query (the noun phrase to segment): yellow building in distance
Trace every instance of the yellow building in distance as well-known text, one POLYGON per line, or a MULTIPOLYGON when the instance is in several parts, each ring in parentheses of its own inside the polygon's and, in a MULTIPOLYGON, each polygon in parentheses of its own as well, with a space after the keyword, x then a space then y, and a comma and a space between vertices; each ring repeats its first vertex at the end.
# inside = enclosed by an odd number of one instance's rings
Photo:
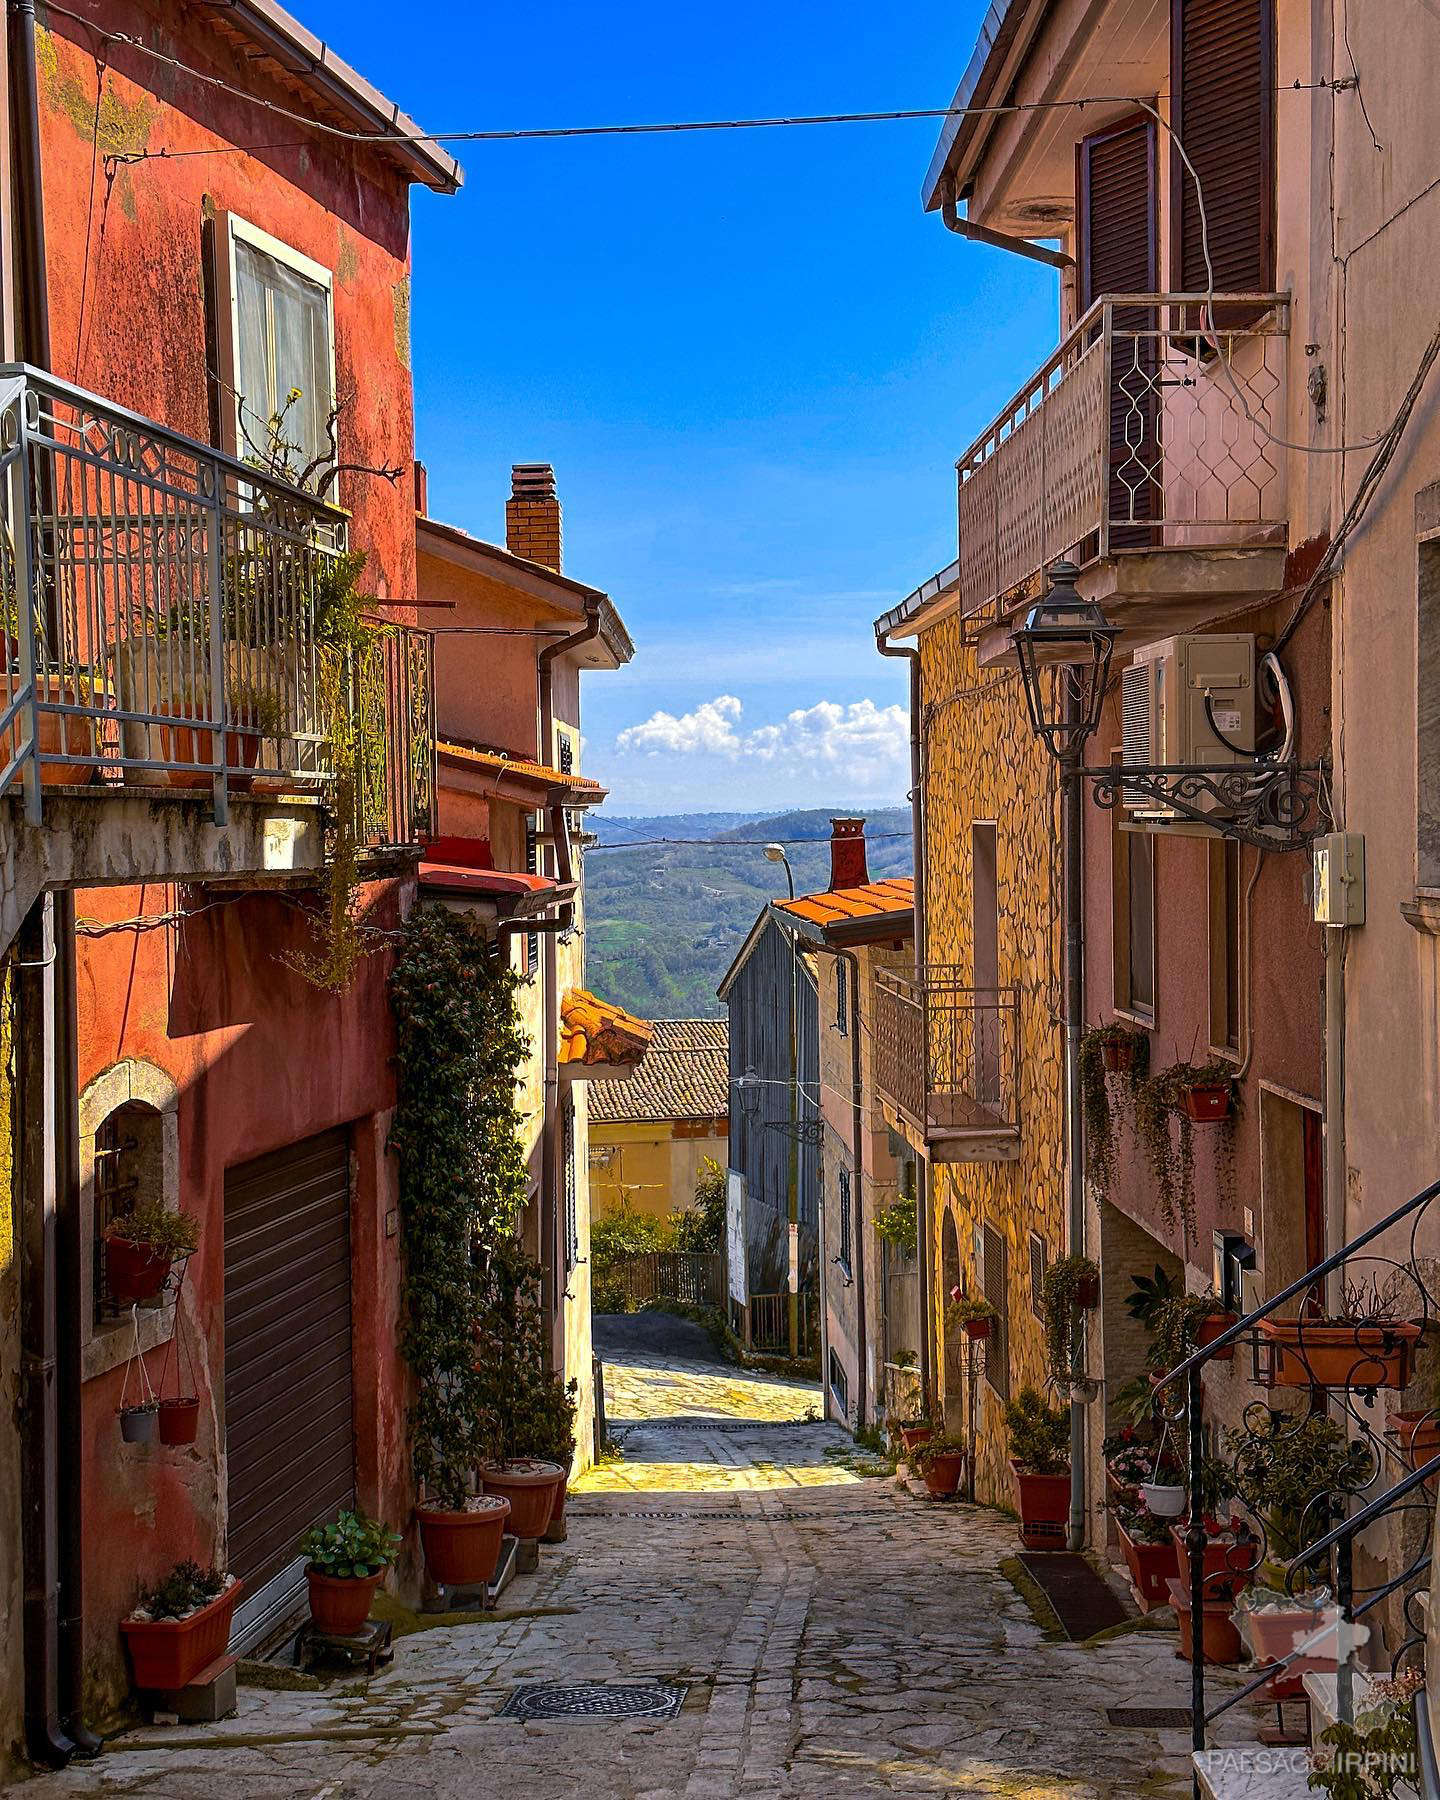
POLYGON ((729 1123, 728 1092, 728 1021, 724 1019, 654 1020, 649 1050, 630 1078, 592 1086, 589 1099, 591 1219, 605 1218, 625 1206, 638 1215, 662 1218, 693 1203, 696 1180, 707 1157, 726 1167, 729 1123))

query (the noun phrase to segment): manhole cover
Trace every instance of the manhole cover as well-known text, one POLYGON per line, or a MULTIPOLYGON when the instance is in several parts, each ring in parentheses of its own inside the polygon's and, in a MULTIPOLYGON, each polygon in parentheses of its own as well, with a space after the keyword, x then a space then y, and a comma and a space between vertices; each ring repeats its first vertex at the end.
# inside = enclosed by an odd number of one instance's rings
POLYGON ((1139 1706, 1106 1708, 1107 1721, 1113 1726, 1146 1729, 1189 1729, 1192 1721, 1191 1709, 1178 1707, 1148 1707, 1139 1706))
POLYGON ((615 1685, 586 1683, 571 1685, 533 1685, 517 1689, 502 1708, 500 1716, 520 1718, 529 1721, 574 1718, 617 1719, 669 1719, 676 1716, 688 1690, 683 1686, 654 1683, 615 1685))

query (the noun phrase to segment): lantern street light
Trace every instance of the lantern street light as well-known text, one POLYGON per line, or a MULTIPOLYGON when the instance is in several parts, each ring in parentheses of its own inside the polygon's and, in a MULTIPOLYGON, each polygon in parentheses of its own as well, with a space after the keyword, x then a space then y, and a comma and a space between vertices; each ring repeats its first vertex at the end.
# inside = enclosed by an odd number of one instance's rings
POLYGON ((748 1118, 754 1118, 758 1113, 761 1096, 760 1092, 761 1082, 753 1064, 749 1064, 742 1075, 736 1078, 735 1085, 739 1091, 740 1104, 743 1115, 748 1118))
POLYGON ((1086 742, 1099 726, 1115 643, 1121 631, 1107 622, 1098 603, 1083 600, 1074 587, 1079 568, 1063 558, 1050 567, 1048 593, 1032 607, 1011 638, 1017 655, 1032 730, 1056 760, 1077 768, 1086 742), (1046 670, 1057 670, 1056 680, 1047 682, 1046 670))

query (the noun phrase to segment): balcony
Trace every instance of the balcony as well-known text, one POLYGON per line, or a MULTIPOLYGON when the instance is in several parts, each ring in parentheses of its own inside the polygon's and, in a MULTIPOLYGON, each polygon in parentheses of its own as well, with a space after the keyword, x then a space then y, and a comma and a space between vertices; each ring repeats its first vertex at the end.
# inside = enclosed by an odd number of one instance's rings
POLYGON ((1133 643, 1187 629, 1275 593, 1282 584, 1286 544, 1285 452, 1288 301, 1283 295, 1218 295, 1207 328, 1203 295, 1127 294, 1101 299, 958 461, 960 607, 968 640, 980 643, 982 663, 997 664, 1008 657, 1008 618, 1038 592, 1043 568, 1065 554, 1082 564, 1081 592, 1100 601, 1133 643))
POLYGON ((934 1162, 949 1163, 1014 1161, 1019 1156, 1019 991, 1017 987, 977 988, 962 983, 959 969, 932 964, 921 981, 885 969, 876 972, 874 1034, 877 1084, 883 1107, 902 1134, 912 1137, 934 1162))
MULTIPOLYGON (((326 641, 325 610, 346 545, 344 513, 239 461, 26 367, 0 367, 0 793, 23 796, 25 819, 49 825, 46 884, 313 870, 321 858, 325 807, 349 805, 360 846, 376 853, 414 845, 430 830, 434 791, 433 642, 430 634, 386 621, 359 648, 326 641), (89 866, 58 856, 57 843, 78 831, 91 846, 100 830, 114 841, 94 847, 89 866)), ((4 854, 14 864, 20 833, 10 831, 4 854)))

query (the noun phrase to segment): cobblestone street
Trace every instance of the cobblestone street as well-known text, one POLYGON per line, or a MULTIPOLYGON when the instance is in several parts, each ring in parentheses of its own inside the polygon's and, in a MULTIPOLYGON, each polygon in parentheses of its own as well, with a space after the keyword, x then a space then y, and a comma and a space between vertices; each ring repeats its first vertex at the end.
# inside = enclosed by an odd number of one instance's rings
POLYGON ((1184 1677, 1171 1634, 1138 1630, 1090 1647, 1049 1640, 999 1568, 1017 1549, 1013 1523, 987 1511, 925 1502, 871 1474, 838 1428, 814 1421, 818 1389, 692 1358, 606 1350, 610 1428, 624 1457, 588 1473, 572 1493, 569 1542, 543 1552, 539 1572, 517 1578, 494 1615, 425 1628, 400 1638, 393 1667, 369 1682, 344 1675, 322 1691, 274 1692, 243 1685, 238 1716, 217 1726, 138 1730, 111 1745, 98 1763, 28 1784, 32 1800, 64 1795, 311 1796, 315 1800, 544 1794, 653 1800, 858 1793, 1084 1799, 1187 1792, 1185 1735, 1111 1727, 1105 1708, 1184 1704, 1184 1677), (674 1682, 688 1689, 678 1716, 667 1722, 564 1721, 535 1724, 498 1716, 511 1692, 529 1683, 674 1682))

